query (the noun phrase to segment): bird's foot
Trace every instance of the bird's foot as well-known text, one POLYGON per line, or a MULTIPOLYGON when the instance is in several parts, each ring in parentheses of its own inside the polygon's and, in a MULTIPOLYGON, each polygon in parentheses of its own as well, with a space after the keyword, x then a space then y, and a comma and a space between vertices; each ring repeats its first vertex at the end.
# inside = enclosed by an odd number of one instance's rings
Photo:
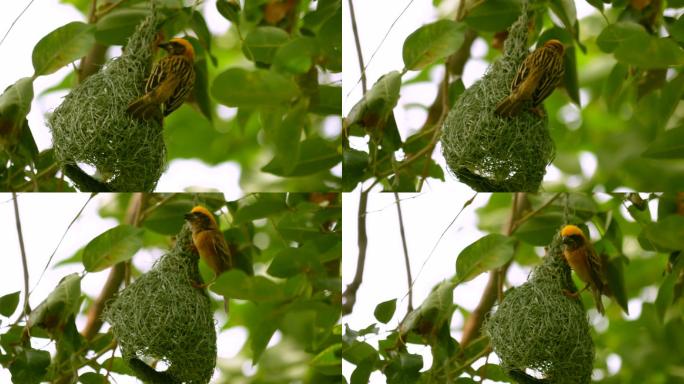
POLYGON ((562 293, 567 297, 573 298, 577 298, 579 296, 579 292, 572 292, 566 289, 562 289, 562 293))

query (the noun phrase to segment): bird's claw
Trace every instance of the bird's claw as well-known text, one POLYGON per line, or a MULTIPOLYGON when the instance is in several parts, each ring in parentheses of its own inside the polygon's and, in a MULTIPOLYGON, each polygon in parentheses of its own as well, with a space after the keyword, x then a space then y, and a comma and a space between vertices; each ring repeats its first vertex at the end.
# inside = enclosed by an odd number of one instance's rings
POLYGON ((572 292, 566 289, 562 289, 562 293, 567 297, 573 298, 577 298, 579 296, 579 292, 572 292))

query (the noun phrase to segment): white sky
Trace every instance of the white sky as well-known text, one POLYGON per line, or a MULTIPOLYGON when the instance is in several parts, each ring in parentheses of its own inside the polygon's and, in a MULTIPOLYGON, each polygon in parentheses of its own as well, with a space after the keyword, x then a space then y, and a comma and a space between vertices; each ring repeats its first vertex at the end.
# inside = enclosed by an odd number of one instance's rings
MULTIPOLYGON (((443 0, 439 9, 435 9, 431 0, 381 0, 365 1, 355 0, 354 5, 356 19, 364 61, 371 64, 365 64, 368 89, 384 74, 394 70, 401 71, 403 67, 402 51, 403 43, 408 35, 423 25, 451 15, 446 12, 456 9, 457 0, 443 0), (383 37, 390 31, 385 41, 381 44, 383 37), (398 18, 407 5, 408 9, 398 18), (373 51, 379 49, 372 59, 373 51)), ((425 109, 414 105, 431 105, 438 90, 438 83, 443 75, 443 66, 438 66, 431 74, 432 83, 420 83, 402 87, 400 100, 394 111, 400 134, 404 140, 419 129, 425 120, 427 113, 425 109)), ((343 114, 345 117, 362 95, 360 72, 347 1, 343 1, 343 65, 344 69, 343 86, 343 114)), ((487 43, 481 38, 477 38, 471 49, 471 58, 464 68, 463 81, 465 86, 469 87, 484 74, 487 68, 487 63, 481 59, 487 52, 487 43)), ((544 183, 562 183, 571 188, 582 182, 576 177, 564 178, 555 166, 549 165, 544 183)), ((596 168, 596 157, 588 152, 583 152, 579 159, 584 177, 590 178, 596 168)), ((596 11, 585 0, 575 1, 578 19, 596 11)), ((439 142, 432 157, 445 170, 446 163, 441 153, 441 145, 439 142)), ((350 143, 356 149, 367 149, 366 141, 352 136, 350 143)), ((453 187, 460 183, 451 175, 446 175, 447 182, 453 187)), ((404 81, 415 76, 419 72, 411 71, 403 77, 404 81)))
MULTIPOLYGON (((70 223, 88 199, 90 193, 26 193, 19 195, 18 201, 29 272, 30 305, 33 309, 52 291, 62 277, 71 273, 81 273, 85 270, 81 264, 71 264, 55 268, 51 268, 59 261, 70 257, 78 250, 99 234, 117 225, 116 219, 102 219, 96 211, 113 197, 107 194, 99 194, 91 201, 82 214, 69 231, 54 257, 42 280, 38 284, 38 279, 48 260, 70 223)), ((22 290, 20 308, 23 302, 23 272, 11 194, 0 192, 0 233, 4 233, 4 241, 0 242, 0 253, 2 260, 0 267, 0 296, 22 290)), ((238 327, 218 333, 218 358, 228 358, 236 356, 246 341, 247 335, 245 328, 238 327)), ((108 275, 109 270, 95 273, 89 273, 82 279, 81 286, 82 292, 92 298, 98 295, 108 275)), ((133 258, 136 267, 146 271, 163 253, 161 249, 150 250, 142 249, 133 258)), ((119 384, 136 383, 140 382, 130 376, 113 375, 119 384)), ((33 347, 48 350, 54 353, 54 343, 34 342, 33 347)), ((8 370, 0 369, 0 383, 8 383, 12 381, 8 370)), ((85 317, 79 316, 76 320, 77 329, 82 330, 86 322, 85 317)), ((4 332, 7 320, 3 317, 0 332, 4 332)), ((226 319, 221 316, 216 327, 222 326, 226 319)), ((11 318, 11 322, 15 321, 19 314, 18 310, 11 318)), ((271 341, 270 346, 278 341, 277 334, 271 341)), ((112 354, 106 354, 100 361, 106 360, 112 354)), ((218 378, 218 371, 215 371, 214 381, 218 378)), ((109 327, 105 324, 103 332, 109 327)))

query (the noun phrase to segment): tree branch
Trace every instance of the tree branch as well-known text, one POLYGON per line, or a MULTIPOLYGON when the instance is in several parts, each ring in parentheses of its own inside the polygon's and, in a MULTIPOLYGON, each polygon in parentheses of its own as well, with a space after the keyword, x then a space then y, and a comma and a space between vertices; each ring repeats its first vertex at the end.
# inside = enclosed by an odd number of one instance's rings
POLYGON ((413 282, 411 271, 404 227, 402 213, 399 196, 397 192, 394 192, 395 200, 396 205, 397 209, 400 231, 404 255, 404 259, 406 270, 407 275, 408 293, 408 308, 407 313, 413 312, 413 301, 412 288, 413 282))
POLYGON ((352 311, 356 301, 356 294, 362 282, 365 263, 368 240, 367 236, 366 221, 366 215, 368 196, 371 189, 371 188, 361 191, 359 202, 357 221, 358 234, 357 243, 359 252, 357 261, 356 272, 353 280, 347 287, 343 294, 342 313, 344 315, 350 314, 352 311))
POLYGON ((24 281, 24 299, 23 314, 27 319, 30 312, 29 299, 29 277, 26 254, 25 249, 22 230, 21 226, 17 196, 16 192, 12 192, 16 226, 22 260, 23 275, 24 281))
MULTIPOLYGON (((463 329, 463 335, 461 341, 462 348, 480 335, 480 330, 486 314, 490 311, 497 299, 499 288, 503 282, 506 272, 510 265, 510 262, 499 268, 489 272, 489 279, 483 293, 478 305, 465 322, 463 329)), ((514 193, 510 219, 504 229, 504 233, 509 236, 514 232, 514 224, 529 208, 529 203, 525 192, 514 193)))
MULTIPOLYGON (((126 265, 124 261, 113 266, 110 272, 106 282, 98 297, 90 308, 87 317, 87 322, 81 334, 88 340, 92 339, 96 335, 103 323, 101 316, 106 304, 114 295, 118 290, 125 277, 126 265)), ((144 193, 134 193, 131 197, 127 211, 125 222, 136 227, 140 225, 140 214, 143 210, 146 199, 144 193)))
POLYGON ((352 0, 348 0, 351 21, 355 44, 360 68, 362 88, 363 95, 367 94, 367 81, 366 77, 363 57, 360 42, 358 30, 356 21, 355 17, 355 13, 352 0))

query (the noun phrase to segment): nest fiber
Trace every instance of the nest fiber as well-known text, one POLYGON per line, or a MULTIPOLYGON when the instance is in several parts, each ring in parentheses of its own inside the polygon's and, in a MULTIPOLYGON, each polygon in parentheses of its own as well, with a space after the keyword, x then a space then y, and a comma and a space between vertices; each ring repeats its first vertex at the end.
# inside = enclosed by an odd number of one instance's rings
POLYGON ((509 371, 524 371, 529 368, 545 377, 547 383, 590 383, 594 357, 594 348, 585 311, 580 301, 566 296, 562 293, 563 288, 575 292, 569 268, 563 259, 560 238, 556 236, 542 264, 535 268, 528 282, 517 288, 509 290, 495 312, 485 323, 485 332, 489 335, 494 350, 501 360, 503 368, 509 371))
POLYGON ((477 191, 538 191, 547 166, 553 160, 555 149, 548 131, 548 119, 542 106, 544 117, 539 117, 526 108, 514 117, 503 117, 494 113, 497 104, 510 93, 510 86, 517 70, 528 53, 527 40, 527 17, 524 5, 522 14, 512 26, 506 39, 503 56, 492 64, 484 76, 461 95, 445 120, 441 141, 443 153, 450 169, 459 179, 477 191))
POLYGON ((49 122, 52 132, 56 158, 61 165, 85 163, 96 168, 101 178, 115 191, 152 191, 165 167, 166 152, 161 125, 156 120, 143 121, 129 115, 126 111, 128 104, 142 95, 151 64, 153 42, 156 34, 157 16, 155 10, 144 20, 130 38, 121 56, 112 60, 101 70, 73 89, 49 118, 49 122))
POLYGON ((216 336, 209 298, 204 291, 193 287, 189 281, 201 281, 197 265, 198 259, 194 253, 188 252, 191 248, 191 234, 186 224, 178 235, 175 247, 158 261, 153 268, 121 292, 104 313, 105 320, 109 322, 120 346, 125 360, 162 360, 169 366, 163 375, 173 378, 172 382, 199 383, 208 383, 212 375, 216 362, 216 336))

